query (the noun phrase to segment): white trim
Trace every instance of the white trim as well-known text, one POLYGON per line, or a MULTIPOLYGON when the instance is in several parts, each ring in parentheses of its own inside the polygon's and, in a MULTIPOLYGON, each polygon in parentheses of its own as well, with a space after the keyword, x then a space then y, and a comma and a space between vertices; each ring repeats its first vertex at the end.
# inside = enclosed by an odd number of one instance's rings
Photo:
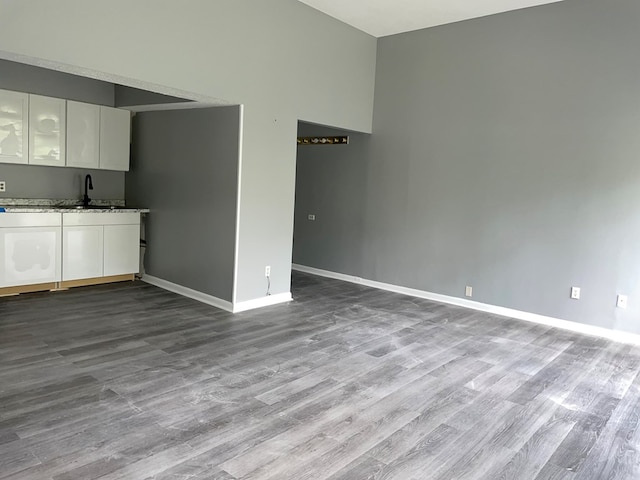
POLYGON ((120 106, 116 108, 132 111, 131 112, 139 113, 161 111, 188 110, 195 109, 225 107, 233 106, 228 103, 203 103, 186 100, 182 102, 178 102, 144 105, 132 105, 120 106))
POLYGON ((239 126, 238 151, 237 189, 236 222, 235 240, 234 249, 234 264, 233 277, 232 300, 235 305, 237 298, 237 293, 239 257, 240 233, 240 212, 241 190, 242 169, 243 151, 243 139, 244 117, 244 105, 240 105, 239 126))
POLYGON ((175 293, 230 312, 234 311, 232 303, 207 294, 161 279, 150 275, 144 274, 141 279, 141 280, 145 282, 175 293))
POLYGON ((367 286, 375 288, 462 307, 544 325, 589 335, 605 338, 627 344, 640 345, 640 335, 593 326, 542 315, 468 300, 461 298, 444 295, 370 280, 348 275, 296 264, 292 264, 292 269, 303 272, 367 286))
POLYGON ((237 313, 264 307, 292 301, 292 296, 290 292, 277 294, 246 301, 235 303, 233 307, 233 313, 237 313))
POLYGON ((233 313, 237 313, 259 308, 288 302, 293 300, 290 292, 278 294, 232 304, 232 303, 204 293, 146 274, 144 274, 140 280, 155 286, 224 310, 233 313))

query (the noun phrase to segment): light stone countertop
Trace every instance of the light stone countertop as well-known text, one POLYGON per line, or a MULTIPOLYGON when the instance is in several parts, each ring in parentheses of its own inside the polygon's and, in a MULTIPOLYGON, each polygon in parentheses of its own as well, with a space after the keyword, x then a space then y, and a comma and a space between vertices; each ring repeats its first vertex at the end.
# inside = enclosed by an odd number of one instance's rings
POLYGON ((77 208, 44 206, 8 206, 6 207, 0 207, 0 214, 2 209, 6 213, 132 213, 150 213, 149 209, 119 207, 98 207, 92 206, 88 208, 81 207, 77 208))
POLYGON ((0 198, 0 211, 4 210, 7 213, 110 213, 150 213, 149 208, 127 208, 122 200, 94 200, 88 208, 84 208, 77 199, 36 199, 0 198))

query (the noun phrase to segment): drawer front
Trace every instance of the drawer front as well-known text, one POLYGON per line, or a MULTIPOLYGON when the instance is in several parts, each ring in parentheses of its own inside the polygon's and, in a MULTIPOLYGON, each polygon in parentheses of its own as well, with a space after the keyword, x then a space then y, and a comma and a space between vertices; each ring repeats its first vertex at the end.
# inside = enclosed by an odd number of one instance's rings
POLYGON ((63 226, 79 226, 102 225, 135 225, 140 223, 140 213, 138 212, 115 213, 99 212, 69 212, 62 214, 62 222, 63 226))
POLYGON ((61 213, 28 213, 4 212, 0 214, 0 228, 34 227, 61 226, 61 213))

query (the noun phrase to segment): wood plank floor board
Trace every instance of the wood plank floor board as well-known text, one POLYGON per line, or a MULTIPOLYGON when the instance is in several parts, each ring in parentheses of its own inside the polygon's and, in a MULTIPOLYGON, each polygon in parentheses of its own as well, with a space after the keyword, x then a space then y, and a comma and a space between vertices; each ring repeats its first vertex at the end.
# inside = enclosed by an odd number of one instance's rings
POLYGON ((509 397, 511 401, 521 404, 525 404, 540 395, 557 398, 566 398, 571 390, 578 384, 580 379, 587 377, 590 372, 590 366, 597 362, 603 353, 593 348, 580 350, 580 355, 571 354, 564 352, 554 358, 509 397))
MULTIPOLYGON (((295 445, 296 453, 300 456, 300 448, 305 449, 310 448, 309 443, 317 445, 312 449, 318 455, 318 445, 323 445, 333 448, 338 445, 338 441, 325 434, 340 425, 346 425, 356 429, 358 424, 366 426, 367 422, 358 421, 357 412, 367 411, 371 416, 371 411, 365 407, 373 402, 363 397, 360 410, 355 409, 358 404, 354 402, 352 408, 345 408, 343 402, 336 403, 332 401, 330 409, 321 410, 313 417, 313 421, 305 421, 259 445, 232 460, 228 471, 236 474, 238 462, 244 464, 247 471, 256 469, 259 464, 265 464, 270 462, 273 468, 275 460, 287 462, 290 457, 276 454, 286 448, 293 451, 295 445), (248 458, 254 468, 249 470, 246 466, 248 458)), ((224 464, 223 468, 227 469, 228 464, 224 464)))
MULTIPOLYGON (((117 451, 120 447, 124 448, 129 442, 135 443, 143 435, 155 436, 163 431, 157 426, 149 415, 125 413, 123 414, 110 416, 107 421, 99 422, 87 422, 84 430, 77 428, 57 431, 54 439, 54 434, 25 438, 25 443, 42 462, 50 462, 61 457, 66 457, 87 449, 87 446, 99 445, 100 449, 95 451, 117 451)), ((77 454, 78 458, 88 458, 83 454, 77 454)))
POLYGON ((85 480, 254 479, 549 480, 637 480, 640 476, 640 348, 602 339, 305 274, 293 272, 293 302, 234 315, 140 282, 84 287, 56 293, 36 293, 0 299, 0 480, 85 480))
POLYGON ((470 380, 465 386, 476 391, 486 393, 499 393, 504 396, 508 396, 523 385, 525 383, 530 380, 531 376, 514 371, 507 370, 502 366, 496 366, 484 371, 479 375, 470 380))
POLYGON ((376 473, 376 478, 387 480, 395 479, 402 480, 408 480, 426 478, 433 478, 434 468, 434 459, 442 458, 448 456, 447 452, 452 441, 460 435, 459 431, 445 424, 441 424, 424 436, 405 454, 389 463, 380 471, 376 473))
POLYGON ((467 405, 475 398, 476 394, 463 387, 455 387, 444 393, 417 417, 402 428, 375 446, 367 452, 367 456, 388 464, 402 457, 419 444, 436 429, 449 421, 453 416, 467 405))
POLYGON ((0 430, 0 445, 7 444, 15 441, 19 439, 18 435, 13 431, 8 429, 2 429, 4 430, 0 430))
POLYGON ((486 480, 505 479, 515 479, 520 478, 533 479, 537 477, 556 450, 576 424, 568 419, 560 416, 553 417, 532 435, 509 461, 508 463, 502 466, 498 465, 494 467, 485 474, 486 480))
POLYGON ((601 432, 609 418, 608 416, 596 414, 583 414, 575 416, 576 420, 574 425, 566 437, 557 448, 551 458, 551 462, 570 471, 578 471, 599 437, 601 432))
POLYGON ((228 480, 236 480, 236 477, 234 477, 228 473, 214 466, 206 467, 196 464, 192 465, 188 463, 179 465, 159 474, 147 477, 143 480, 228 480))
POLYGON ((251 478, 278 477, 287 478, 293 466, 312 459, 316 459, 339 447, 340 442, 321 433, 295 443, 293 448, 291 443, 283 444, 280 452, 273 450, 266 452, 264 450, 240 457, 240 461, 244 462, 241 470, 237 465, 237 459, 230 460, 222 466, 239 478, 251 478))
MULTIPOLYGON (((321 428, 321 438, 333 439, 333 444, 337 444, 336 440, 345 441, 347 437, 365 429, 374 421, 381 420, 389 415, 394 416, 394 409, 401 412, 406 412, 411 416, 417 415, 410 412, 401 407, 397 408, 397 403, 391 403, 382 401, 374 403, 365 399, 364 408, 353 414, 354 408, 344 409, 341 403, 337 406, 343 410, 339 413, 334 406, 324 414, 324 420, 315 417, 313 424, 321 428)), ((311 436, 317 434, 320 430, 310 430, 306 422, 282 435, 283 439, 278 439, 278 445, 285 441, 292 441, 291 434, 297 429, 299 433, 295 438, 295 442, 310 441, 311 436)), ((261 448, 257 448, 244 455, 255 461, 256 457, 261 458, 261 448)), ((225 463, 224 468, 237 475, 240 473, 232 465, 229 469, 225 463)), ((274 459, 269 465, 267 469, 276 469, 277 463, 274 459)), ((267 452, 271 452, 275 449, 270 445, 271 441, 266 444, 267 452)), ((240 461, 246 463, 246 458, 234 459, 234 462, 240 461)), ((328 441, 322 441, 326 445, 332 444, 328 441)), ((286 460, 287 456, 279 461, 286 460)), ((319 453, 316 448, 315 454, 319 453)))
POLYGON ((41 464, 40 461, 29 448, 24 445, 22 441, 19 440, 14 442, 4 444, 1 448, 2 456, 0 457, 1 461, 0 475, 8 475, 25 470, 26 469, 35 467, 41 464))
POLYGON ((406 368, 411 369, 423 363, 430 357, 434 357, 448 348, 444 347, 432 347, 413 340, 410 342, 403 342, 402 347, 399 348, 389 353, 385 356, 385 360, 406 368))
POLYGON ((482 478, 488 470, 498 465, 506 464, 511 457, 513 452, 492 441, 496 436, 509 427, 523 407, 504 400, 496 405, 488 411, 487 416, 478 421, 470 428, 459 433, 461 433, 447 446, 458 453, 454 456, 442 453, 431 460, 430 473, 432 478, 440 480, 455 478, 482 478))
POLYGON ((364 456, 352 462, 348 465, 331 476, 326 480, 351 480, 355 479, 368 480, 372 480, 380 477, 380 475, 385 466, 384 464, 372 458, 364 456))
POLYGON ((0 422, 0 429, 4 425, 10 425, 21 438, 27 438, 38 435, 44 435, 55 430, 68 428, 82 424, 88 421, 92 421, 96 417, 105 416, 112 413, 128 409, 131 404, 108 389, 101 395, 94 395, 61 405, 57 408, 40 410, 34 414, 30 414, 23 417, 16 417, 0 422))
MULTIPOLYGON (((12 405, 10 412, 4 413, 0 422, 12 423, 11 419, 31 417, 40 417, 55 409, 69 409, 79 405, 92 405, 96 403, 102 402, 110 398, 115 398, 116 394, 112 390, 103 388, 97 384, 91 387, 87 386, 79 387, 62 392, 50 394, 44 397, 39 397, 19 405, 12 405)), ((18 424, 22 424, 22 420, 17 420, 18 424)))
MULTIPOLYGON (((559 467, 551 463, 547 463, 535 478, 534 480, 575 480, 575 473, 559 467)), ((595 476, 591 478, 600 478, 595 476)))
POLYGON ((418 415, 414 412, 400 408, 392 411, 387 415, 369 423, 365 429, 349 437, 332 449, 317 458, 312 458, 308 461, 302 461, 292 464, 288 462, 285 472, 275 472, 270 469, 263 472, 248 474, 245 478, 254 480, 261 479, 295 478, 302 480, 325 478, 337 472, 361 456, 372 447, 408 423, 418 415))
POLYGON ((640 449, 634 439, 640 438, 640 412, 637 407, 640 390, 635 382, 628 393, 620 400, 583 463, 575 478, 581 480, 593 478, 621 479, 634 478, 640 478, 640 449))

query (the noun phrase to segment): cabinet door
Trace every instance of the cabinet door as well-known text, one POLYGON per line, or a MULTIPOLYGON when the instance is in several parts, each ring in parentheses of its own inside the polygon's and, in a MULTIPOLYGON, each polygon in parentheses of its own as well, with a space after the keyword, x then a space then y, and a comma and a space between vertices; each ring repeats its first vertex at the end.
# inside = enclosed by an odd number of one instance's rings
POLYGON ((100 169, 127 171, 129 170, 130 143, 130 111, 101 106, 100 111, 100 169))
POLYGON ((97 278, 103 275, 103 226, 64 226, 63 231, 62 278, 63 281, 93 278, 97 278))
POLYGON ((28 163, 28 115, 29 95, 24 93, 0 90, 0 162, 5 163, 11 163, 24 164, 28 163))
POLYGON ((67 127, 66 164, 68 166, 88 168, 99 168, 100 106, 89 104, 72 101, 67 101, 67 127))
POLYGON ((0 287, 5 287, 56 282, 61 280, 61 250, 60 246, 61 232, 61 227, 11 227, 7 228, 0 228, 0 287))
POLYGON ((65 100, 35 95, 30 95, 29 104, 29 164, 55 166, 65 166, 66 122, 66 105, 65 100))
POLYGON ((104 225, 104 276, 121 275, 135 273, 139 272, 139 255, 140 249, 139 245, 140 233, 140 227, 138 223, 131 225, 104 225))

